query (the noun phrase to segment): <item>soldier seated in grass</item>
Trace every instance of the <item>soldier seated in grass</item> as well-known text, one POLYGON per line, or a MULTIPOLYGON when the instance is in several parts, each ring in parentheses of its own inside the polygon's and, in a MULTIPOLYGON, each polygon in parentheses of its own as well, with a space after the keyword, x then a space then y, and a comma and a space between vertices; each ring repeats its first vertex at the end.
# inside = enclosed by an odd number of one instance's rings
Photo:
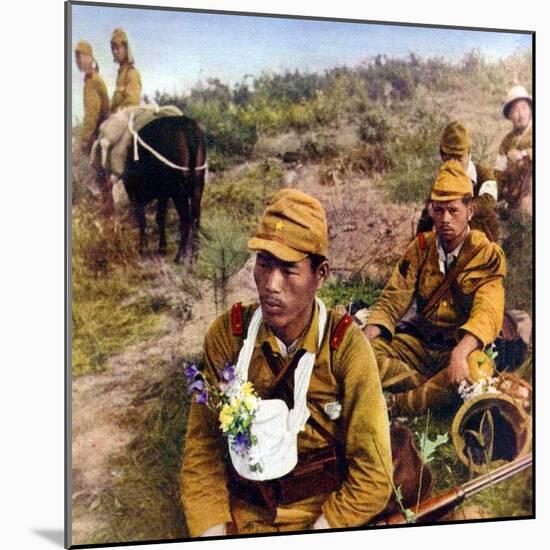
MULTIPOLYGON (((444 128, 440 142, 440 153, 442 161, 455 160, 459 161, 470 178, 473 186, 473 197, 472 202, 474 210, 470 224, 470 229, 477 229, 484 232, 490 241, 497 242, 499 237, 499 226, 496 211, 496 206, 498 199, 497 183, 492 169, 482 164, 473 162, 471 156, 472 142, 467 128, 458 121, 453 121, 444 128)), ((429 198, 418 223, 417 233, 428 231, 433 228, 433 219, 429 211, 429 198)))
POLYGON ((505 260, 503 252, 497 244, 489 241, 485 234, 468 226, 473 214, 472 198, 473 192, 471 180, 460 162, 451 159, 442 165, 431 191, 431 208, 436 232, 420 233, 409 245, 369 315, 364 332, 372 344, 378 363, 383 388, 388 391, 390 412, 395 415, 418 415, 432 409, 452 407, 460 402, 456 387, 463 381, 472 382, 468 365, 468 357, 475 350, 486 348, 497 336, 503 323, 505 260))
MULTIPOLYGON (((241 372, 261 398, 252 431, 258 441, 252 445, 242 433, 233 439, 223 437, 221 428, 228 425, 227 416, 195 401, 191 405, 185 444, 181 481, 182 504, 191 537, 351 527, 365 524, 384 509, 391 493, 391 455, 388 418, 375 359, 370 345, 350 317, 326 308, 316 295, 329 274, 327 224, 324 210, 317 200, 296 190, 287 189, 278 193, 265 211, 255 235, 248 243, 249 248, 257 252, 254 275, 260 303, 247 306, 236 305, 212 324, 205 337, 202 376, 213 384, 235 378, 234 372, 241 372), (249 467, 242 457, 252 458, 253 462, 249 467)), ((209 398, 203 390, 197 400, 206 402, 209 398)), ((247 385, 244 400, 250 400, 250 389, 247 385)))

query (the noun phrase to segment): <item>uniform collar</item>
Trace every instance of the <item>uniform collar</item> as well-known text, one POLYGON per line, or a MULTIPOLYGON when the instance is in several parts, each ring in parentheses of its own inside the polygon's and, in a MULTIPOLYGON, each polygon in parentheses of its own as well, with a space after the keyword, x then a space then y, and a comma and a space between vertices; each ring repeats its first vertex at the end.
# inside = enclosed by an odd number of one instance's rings
POLYGON ((471 230, 468 225, 468 230, 465 239, 450 252, 446 253, 440 241, 439 237, 437 237, 437 250, 439 261, 439 268, 441 273, 445 275, 447 274, 451 267, 455 262, 461 251, 469 235, 471 230))
POLYGON ((119 73, 125 70, 133 68, 134 64, 130 62, 125 62, 124 64, 120 65, 118 71, 119 73))
MULTIPOLYGON (((290 355, 300 348, 317 355, 318 330, 319 318, 319 309, 316 303, 314 305, 313 315, 309 324, 302 336, 288 348, 291 348, 290 355)), ((265 341, 271 348, 272 352, 284 356, 279 345, 279 341, 271 329, 262 321, 256 338, 255 347, 261 347, 265 341)))

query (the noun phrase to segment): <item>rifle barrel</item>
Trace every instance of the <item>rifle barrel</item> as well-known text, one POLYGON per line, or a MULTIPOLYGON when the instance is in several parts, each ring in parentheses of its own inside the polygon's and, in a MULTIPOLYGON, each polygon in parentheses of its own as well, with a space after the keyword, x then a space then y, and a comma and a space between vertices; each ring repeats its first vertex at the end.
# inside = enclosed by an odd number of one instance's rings
MULTIPOLYGON (((438 495, 426 499, 420 503, 417 509, 413 509, 417 523, 428 521, 436 521, 463 501, 488 487, 496 484, 528 468, 532 463, 532 457, 531 453, 526 456, 504 465, 496 469, 463 484, 450 489, 438 495)), ((377 521, 375 525, 392 525, 405 524, 406 520, 400 511, 388 517, 377 521)))
POLYGON ((462 488, 465 494, 464 498, 468 498, 476 494, 489 486, 494 485, 528 468, 532 463, 532 454, 530 453, 526 456, 504 465, 494 470, 482 475, 463 484, 462 488))

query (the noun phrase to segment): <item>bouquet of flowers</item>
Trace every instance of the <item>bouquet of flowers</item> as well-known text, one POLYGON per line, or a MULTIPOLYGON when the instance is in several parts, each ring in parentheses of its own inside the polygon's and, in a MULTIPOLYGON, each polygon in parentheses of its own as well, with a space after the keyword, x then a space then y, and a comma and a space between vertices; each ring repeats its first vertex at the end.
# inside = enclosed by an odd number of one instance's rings
POLYGON ((260 398, 255 391, 251 382, 241 380, 236 371, 235 366, 226 363, 221 372, 221 379, 218 385, 211 384, 203 375, 195 364, 187 364, 184 371, 188 386, 188 394, 193 394, 196 402, 207 406, 218 415, 221 431, 228 440, 231 449, 245 459, 248 463, 251 471, 261 471, 259 460, 254 451, 257 440, 252 429, 252 424, 259 406, 260 398))

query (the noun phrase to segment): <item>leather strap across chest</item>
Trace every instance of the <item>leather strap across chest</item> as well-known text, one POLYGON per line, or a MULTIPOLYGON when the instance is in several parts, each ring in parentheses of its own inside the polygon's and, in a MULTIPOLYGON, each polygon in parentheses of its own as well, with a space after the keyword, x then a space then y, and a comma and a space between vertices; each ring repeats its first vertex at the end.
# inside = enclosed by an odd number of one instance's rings
MULTIPOLYGON (((264 342, 262 345, 262 351, 269 367, 275 377, 273 384, 269 391, 269 397, 281 396, 287 403, 289 407, 293 406, 293 396, 294 390, 293 377, 293 373, 299 360, 305 351, 302 349, 297 351, 293 358, 280 370, 277 359, 273 353, 268 343, 264 342)), ((343 446, 337 438, 325 428, 310 414, 307 423, 325 439, 329 445, 333 447, 339 452, 343 452, 343 446)), ((319 413, 323 414, 323 409, 317 402, 308 401, 308 404, 313 406, 319 413)))
POLYGON ((434 311, 443 295, 449 290, 463 270, 474 257, 480 252, 484 245, 483 243, 473 249, 470 253, 463 256, 459 255, 458 259, 445 278, 438 288, 437 287, 430 297, 423 309, 421 314, 425 317, 427 317, 434 311))

